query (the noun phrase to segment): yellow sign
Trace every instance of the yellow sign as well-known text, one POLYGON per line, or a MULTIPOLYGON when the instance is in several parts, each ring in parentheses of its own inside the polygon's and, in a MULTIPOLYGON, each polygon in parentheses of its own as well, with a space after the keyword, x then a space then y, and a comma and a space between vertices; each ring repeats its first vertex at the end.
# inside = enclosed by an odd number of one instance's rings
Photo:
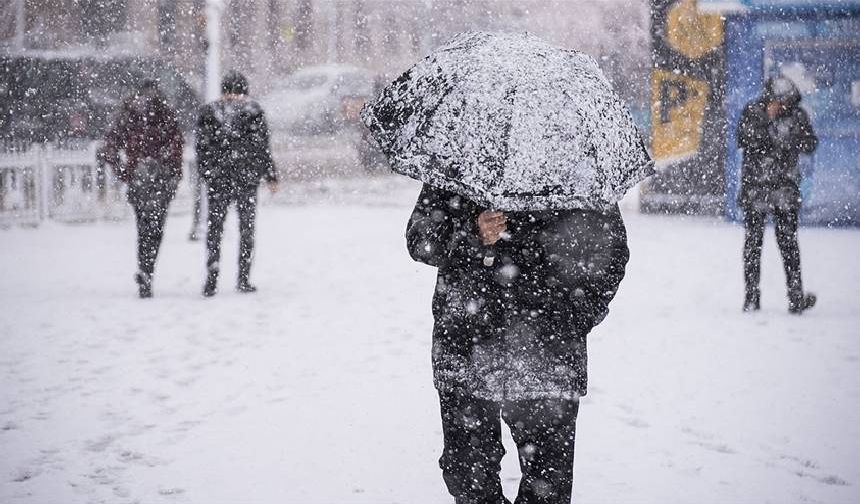
POLYGON ((652 148, 653 156, 657 160, 681 157, 694 154, 698 151, 701 141, 702 129, 709 92, 709 84, 702 80, 660 69, 655 69, 652 74, 652 148))
POLYGON ((721 46, 723 39, 723 23, 719 14, 703 14, 698 11, 696 0, 680 0, 669 9, 666 24, 666 40, 673 49, 692 59, 696 59, 721 46))

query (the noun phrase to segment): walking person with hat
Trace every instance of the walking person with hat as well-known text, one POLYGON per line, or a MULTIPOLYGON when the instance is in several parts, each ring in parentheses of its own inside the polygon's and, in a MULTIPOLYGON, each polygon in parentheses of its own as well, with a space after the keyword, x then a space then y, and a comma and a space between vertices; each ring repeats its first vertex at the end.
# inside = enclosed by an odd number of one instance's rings
POLYGON ((231 71, 222 80, 222 98, 204 106, 199 116, 196 145, 199 174, 206 183, 208 216, 206 241, 207 255, 207 276, 202 294, 208 298, 216 294, 220 265, 222 233, 228 207, 235 203, 239 218, 240 244, 238 263, 237 291, 244 293, 256 292, 256 287, 249 281, 254 249, 256 215, 258 199, 258 188, 261 180, 266 180, 273 193, 277 190, 278 176, 271 154, 269 132, 264 112, 258 103, 248 97, 249 87, 246 77, 237 71, 231 71))

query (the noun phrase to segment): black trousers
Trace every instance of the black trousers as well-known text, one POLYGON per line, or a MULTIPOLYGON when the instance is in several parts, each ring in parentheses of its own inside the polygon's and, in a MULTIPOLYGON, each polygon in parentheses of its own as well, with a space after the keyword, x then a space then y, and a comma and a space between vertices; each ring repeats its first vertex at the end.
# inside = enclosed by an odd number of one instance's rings
POLYGON ((155 264, 162 240, 169 200, 162 205, 133 205, 137 228, 138 252, 138 270, 149 275, 153 274, 155 264))
MULTIPOLYGON (((798 216, 797 211, 775 209, 773 213, 777 243, 782 256, 787 285, 788 297, 791 302, 799 302, 803 295, 803 291, 801 277, 800 256, 797 238, 798 222, 798 216)), ((759 295, 762 243, 768 212, 747 207, 744 211, 745 238, 743 254, 745 283, 747 295, 759 295)))
POLYGON ((135 215, 137 230, 138 252, 138 270, 149 275, 153 274, 155 264, 162 240, 168 207, 175 194, 178 182, 177 178, 164 178, 162 174, 163 170, 161 165, 150 160, 141 162, 135 171, 133 178, 128 187, 127 196, 135 215))
POLYGON ((204 183, 196 168, 189 170, 190 184, 192 195, 192 219, 191 232, 195 233, 199 230, 202 212, 203 210, 203 191, 204 183))
POLYGON ((221 243, 225 219, 230 204, 235 202, 239 218, 240 241, 239 260, 239 281, 247 281, 249 277, 254 246, 255 224, 257 200, 257 186, 237 188, 223 188, 208 186, 208 218, 206 243, 208 252, 207 267, 211 273, 217 274, 219 268, 221 243))
POLYGON ((522 475, 515 504, 569 504, 572 495, 575 428, 579 400, 533 400, 496 402, 479 399, 461 393, 439 392, 440 399, 444 444, 444 452, 439 461, 445 483, 456 504, 505 504, 499 475, 501 459, 504 453, 501 437, 501 417, 509 427, 517 447, 522 475))

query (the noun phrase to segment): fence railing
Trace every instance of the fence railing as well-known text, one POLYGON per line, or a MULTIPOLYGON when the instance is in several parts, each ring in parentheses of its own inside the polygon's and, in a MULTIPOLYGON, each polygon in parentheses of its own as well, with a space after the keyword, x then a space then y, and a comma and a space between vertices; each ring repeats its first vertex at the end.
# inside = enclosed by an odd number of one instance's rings
MULTIPOLYGON (((126 203, 124 184, 118 180, 110 169, 104 170, 96 161, 97 142, 90 142, 85 144, 60 146, 49 144, 16 145, 8 144, 0 146, 0 226, 23 225, 36 225, 46 219, 68 222, 121 219, 130 216, 130 209, 126 203)), ((186 148, 183 166, 184 176, 175 200, 171 205, 171 212, 187 212, 190 206, 189 167, 193 165, 193 151, 186 148)))

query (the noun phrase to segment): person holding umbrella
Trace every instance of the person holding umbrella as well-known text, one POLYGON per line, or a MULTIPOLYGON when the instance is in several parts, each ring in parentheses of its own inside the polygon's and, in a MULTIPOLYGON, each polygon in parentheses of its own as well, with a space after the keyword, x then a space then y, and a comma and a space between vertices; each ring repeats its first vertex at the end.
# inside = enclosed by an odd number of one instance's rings
POLYGON ((363 120, 396 171, 424 182, 406 229, 407 248, 413 259, 439 268, 432 308, 434 319, 432 355, 434 382, 439 394, 444 444, 440 465, 447 488, 457 504, 505 503, 499 475, 502 454, 501 420, 509 426, 517 446, 522 476, 516 503, 570 503, 572 493, 575 426, 580 397, 586 393, 586 337, 602 321, 624 275, 628 256, 625 229, 617 202, 629 188, 653 172, 653 165, 626 109, 592 59, 580 53, 555 48, 530 35, 467 33, 458 36, 390 84, 363 112, 363 120))
POLYGON ((105 164, 113 166, 119 179, 128 184, 127 197, 134 211, 137 226, 138 260, 138 270, 135 274, 139 297, 146 298, 152 297, 152 283, 156 259, 162 241, 168 206, 175 194, 182 172, 182 156, 184 140, 176 118, 176 113, 168 104, 155 79, 145 79, 134 93, 123 102, 113 125, 106 135, 104 145, 99 149, 98 158, 105 164), (121 150, 125 152, 126 162, 122 164, 119 154, 121 150))

